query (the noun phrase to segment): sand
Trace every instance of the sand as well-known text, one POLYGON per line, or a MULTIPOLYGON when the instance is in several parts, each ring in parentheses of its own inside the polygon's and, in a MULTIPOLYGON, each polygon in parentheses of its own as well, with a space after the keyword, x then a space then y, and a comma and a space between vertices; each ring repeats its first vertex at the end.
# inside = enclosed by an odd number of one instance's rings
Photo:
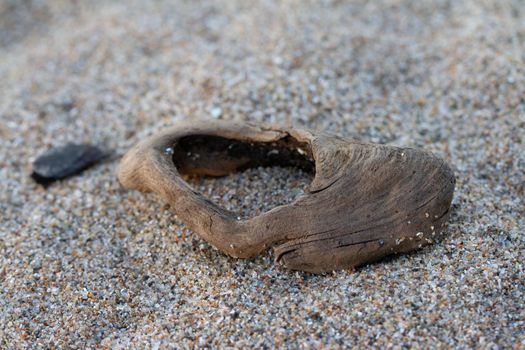
MULTIPOLYGON (((237 1, 137 1, 88 2, 0 0, 0 349, 90 348, 335 348, 352 347, 525 348, 525 174, 525 5, 520 1, 237 1), (251 261, 226 257, 187 229, 158 197, 122 189, 115 175, 119 157, 140 139, 176 122, 194 118, 213 118, 268 122, 322 130, 367 141, 426 148, 449 161, 458 179, 446 239, 414 254, 401 256, 357 269, 322 275, 291 272, 274 265, 271 251, 251 261), (30 180, 31 162, 46 149, 70 142, 91 142, 114 152, 110 159, 76 177, 43 188, 30 180)), ((254 169, 222 179, 191 180, 193 185, 211 198, 247 217, 282 203, 299 194, 311 178, 292 169, 254 169)))

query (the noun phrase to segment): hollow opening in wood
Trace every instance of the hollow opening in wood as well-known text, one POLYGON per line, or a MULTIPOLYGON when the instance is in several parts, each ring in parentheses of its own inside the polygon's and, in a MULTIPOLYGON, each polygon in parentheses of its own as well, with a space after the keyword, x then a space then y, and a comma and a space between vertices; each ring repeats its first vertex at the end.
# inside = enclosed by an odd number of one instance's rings
POLYGON ((219 205, 235 213, 238 217, 247 218, 255 216, 267 211, 277 206, 289 204, 302 195, 314 178, 315 164, 308 145, 300 142, 289 136, 274 142, 253 142, 206 135, 195 135, 180 138, 174 148, 173 162, 190 186, 219 205), (222 178, 212 179, 209 176, 222 178))
POLYGON ((274 142, 254 142, 207 135, 193 135, 180 138, 174 148, 173 161, 179 172, 184 175, 197 175, 222 176, 250 168, 275 166, 286 167, 296 167, 306 172, 314 174, 315 170, 315 165, 310 147, 305 143, 301 143, 289 136, 284 137, 274 142))

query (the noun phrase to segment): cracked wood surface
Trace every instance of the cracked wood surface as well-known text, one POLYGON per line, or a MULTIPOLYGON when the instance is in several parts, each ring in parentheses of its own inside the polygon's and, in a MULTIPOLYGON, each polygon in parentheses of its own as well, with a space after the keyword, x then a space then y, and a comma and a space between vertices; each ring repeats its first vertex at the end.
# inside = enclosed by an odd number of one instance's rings
POLYGON ((120 163, 118 174, 120 182, 127 188, 156 193, 171 205, 179 218, 204 239, 225 253, 238 258, 253 257, 269 247, 274 246, 276 260, 287 268, 312 272, 322 272, 358 266, 392 254, 408 252, 432 243, 437 239, 448 216, 455 183, 453 172, 443 160, 423 150, 366 143, 318 132, 274 126, 241 124, 231 121, 207 121, 182 123, 139 143, 126 154, 120 163), (315 176, 305 194, 289 205, 279 206, 248 220, 238 220, 235 214, 218 206, 194 190, 181 178, 181 174, 221 176, 259 165, 290 165, 316 172, 315 176))

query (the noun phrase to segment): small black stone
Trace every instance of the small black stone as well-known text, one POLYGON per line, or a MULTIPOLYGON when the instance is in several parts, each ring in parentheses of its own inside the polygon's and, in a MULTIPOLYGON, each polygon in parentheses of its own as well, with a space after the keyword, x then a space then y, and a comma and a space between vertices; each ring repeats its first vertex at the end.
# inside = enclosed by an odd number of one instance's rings
POLYGON ((231 319, 235 319, 234 320, 238 318, 239 318, 240 313, 236 310, 232 310, 231 309, 230 314, 231 319))
POLYGON ((106 154, 97 147, 87 144, 78 144, 68 143, 66 145, 54 148, 48 151, 36 159, 33 165, 33 172, 30 176, 37 182, 43 185, 47 185, 54 181, 75 175, 105 158, 106 154))

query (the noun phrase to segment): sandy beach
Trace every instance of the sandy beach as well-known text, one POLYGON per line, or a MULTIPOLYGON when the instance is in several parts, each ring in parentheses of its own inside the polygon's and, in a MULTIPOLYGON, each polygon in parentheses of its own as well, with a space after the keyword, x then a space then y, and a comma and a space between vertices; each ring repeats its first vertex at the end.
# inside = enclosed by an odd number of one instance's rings
MULTIPOLYGON (((445 348, 525 349, 525 4, 521 1, 429 1, 388 0, 372 1, 89 1, 0 1, 0 349, 35 349, 336 348, 445 348), (318 275, 289 271, 275 264, 271 250, 256 259, 240 260, 226 256, 191 232, 157 196, 124 189, 115 177, 119 159, 136 142, 179 121, 203 118, 272 123, 324 131, 369 142, 424 148, 447 160, 458 179, 445 240, 411 254, 398 256, 354 270, 318 275), (110 158, 78 175, 44 188, 31 180, 32 162, 46 150, 70 142, 88 142, 111 152, 110 158)), ((247 218, 299 197, 312 177, 294 168, 257 168, 222 178, 189 179, 190 184, 217 203, 247 218)))

